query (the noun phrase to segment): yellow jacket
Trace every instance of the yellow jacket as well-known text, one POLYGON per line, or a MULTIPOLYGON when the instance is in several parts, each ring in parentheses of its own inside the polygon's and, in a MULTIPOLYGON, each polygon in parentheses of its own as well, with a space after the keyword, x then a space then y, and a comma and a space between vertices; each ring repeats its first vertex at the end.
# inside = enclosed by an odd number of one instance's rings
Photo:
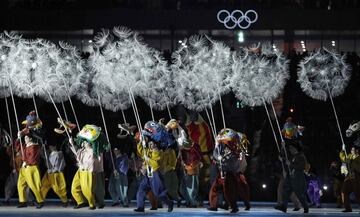
POLYGON ((347 154, 347 159, 344 151, 341 151, 339 155, 341 161, 345 163, 346 162, 353 160, 357 157, 356 155, 352 154, 351 153, 347 154))
POLYGON ((175 151, 176 150, 170 149, 166 149, 163 153, 162 165, 163 167, 163 173, 165 173, 169 171, 175 170, 177 162, 177 157, 175 151))
POLYGON ((155 149, 145 148, 145 150, 144 149, 140 141, 137 146, 137 150, 139 155, 144 161, 146 166, 150 166, 153 170, 153 172, 157 171, 160 167, 161 166, 160 163, 162 159, 162 156, 163 154, 161 150, 155 149), (148 161, 145 160, 144 155, 144 151, 145 151, 145 155, 149 158, 148 161))

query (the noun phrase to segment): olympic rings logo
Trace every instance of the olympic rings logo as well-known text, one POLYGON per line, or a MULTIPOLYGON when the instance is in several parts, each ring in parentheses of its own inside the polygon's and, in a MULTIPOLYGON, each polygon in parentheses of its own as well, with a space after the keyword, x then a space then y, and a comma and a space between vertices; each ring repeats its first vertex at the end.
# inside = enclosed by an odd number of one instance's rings
POLYGON ((217 18, 219 22, 224 24, 224 26, 228 29, 233 29, 237 26, 242 29, 246 29, 250 27, 251 24, 256 22, 258 18, 258 16, 257 12, 253 10, 249 10, 244 13, 240 10, 234 10, 231 14, 229 11, 225 10, 220 10, 217 14, 217 18), (250 18, 249 15, 254 15, 253 19, 250 18), (225 18, 224 16, 225 13, 225 18))

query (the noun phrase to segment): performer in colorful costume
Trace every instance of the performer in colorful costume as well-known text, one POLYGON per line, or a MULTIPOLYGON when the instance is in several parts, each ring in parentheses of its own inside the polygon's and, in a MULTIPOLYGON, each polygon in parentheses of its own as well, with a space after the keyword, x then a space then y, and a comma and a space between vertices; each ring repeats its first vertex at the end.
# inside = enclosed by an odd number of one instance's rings
POLYGON ((94 125, 85 125, 81 131, 78 134, 75 140, 76 146, 72 140, 70 140, 71 145, 71 149, 76 156, 79 168, 75 175, 73 179, 71 190, 72 195, 76 201, 77 205, 76 204, 75 208, 79 208, 84 207, 86 203, 84 199, 85 197, 89 205, 90 209, 95 209, 95 197, 94 193, 96 185, 95 173, 96 169, 96 161, 98 161, 102 154, 104 152, 108 150, 110 146, 106 141, 105 137, 100 128, 94 125))
MULTIPOLYGON (((179 155, 180 159, 181 167, 184 173, 181 181, 180 188, 180 193, 184 198, 186 202, 186 206, 189 207, 195 208, 199 206, 199 171, 202 163, 201 162, 202 157, 200 149, 199 144, 191 142, 190 140, 181 143, 179 142, 179 155)), ((182 130, 180 127, 180 133, 182 130)))
POLYGON ((167 123, 165 127, 168 132, 173 136, 170 141, 175 140, 176 144, 169 147, 164 150, 163 157, 163 167, 162 171, 164 176, 164 183, 170 197, 174 200, 178 201, 178 208, 180 205, 181 201, 180 197, 178 193, 179 187, 179 181, 176 170, 177 162, 177 157, 174 148, 179 146, 183 146, 185 142, 188 143, 185 131, 181 128, 176 120, 172 119, 167 123))
POLYGON ((16 141, 17 147, 21 154, 22 158, 22 165, 19 171, 18 184, 19 203, 18 208, 27 207, 26 189, 28 185, 36 197, 37 204, 37 208, 42 208, 44 201, 41 192, 41 181, 39 169, 40 155, 41 148, 40 144, 42 140, 42 130, 41 132, 42 123, 40 119, 36 115, 35 111, 31 111, 24 122, 23 122, 26 126, 22 131, 18 132, 18 140, 16 141), (24 136, 24 143, 20 141, 24 136))
MULTIPOLYGON (((43 177, 42 180, 41 192, 44 199, 45 199, 48 192, 51 189, 58 195, 64 208, 68 205, 67 197, 66 182, 65 177, 63 172, 66 165, 63 152, 59 150, 58 146, 50 144, 48 145, 49 149, 48 160, 47 164, 48 168, 47 171, 43 177)), ((68 121, 62 122, 60 118, 56 119, 60 125, 60 127, 54 129, 54 132, 58 134, 64 134, 66 129, 70 135, 76 126, 68 121)))
POLYGON ((238 189, 239 185, 238 180, 238 173, 240 166, 239 156, 241 152, 240 138, 238 133, 231 129, 227 128, 220 131, 216 138, 216 145, 213 154, 213 159, 215 160, 218 167, 219 171, 215 180, 210 190, 209 198, 210 206, 207 210, 213 211, 217 211, 218 200, 218 196, 219 190, 223 192, 226 203, 231 206, 231 213, 235 213, 238 212, 237 202, 238 194, 238 189))
MULTIPOLYGON (((201 159, 202 166, 199 173, 199 189, 203 195, 207 195, 211 186, 210 179, 210 169, 212 165, 211 159, 214 148, 214 143, 210 128, 201 116, 201 115, 194 111, 190 111, 190 113, 186 115, 186 123, 185 123, 188 135, 190 140, 194 143, 198 144, 200 148, 202 156, 202 161, 201 159)), ((206 198, 199 198, 199 201, 206 198)))
MULTIPOLYGON (((139 132, 136 132, 134 136, 134 141, 137 143, 133 145, 135 147, 130 149, 133 151, 130 155, 131 155, 131 159, 129 162, 129 167, 130 171, 134 173, 134 177, 133 177, 128 190, 128 198, 129 200, 136 199, 136 195, 142 180, 146 175, 147 171, 145 163, 138 154, 137 151, 137 145, 140 141, 140 137, 141 137, 139 132)), ((151 205, 150 211, 151 210, 157 210, 158 204, 157 205, 157 200, 153 192, 149 191, 147 194, 147 197, 151 205)))
POLYGON ((49 147, 50 154, 48 156, 48 162, 47 164, 49 167, 46 172, 42 179, 41 186, 41 192, 44 199, 45 199, 48 192, 51 189, 58 195, 63 205, 63 207, 66 207, 68 202, 67 201, 66 183, 63 171, 66 165, 63 153, 62 151, 58 151, 56 145, 55 145, 50 144, 49 147))
POLYGON ((142 180, 139 187, 137 194, 137 209, 133 210, 139 212, 144 212, 144 202, 146 194, 151 190, 157 198, 164 202, 168 205, 168 212, 172 212, 173 208, 173 201, 170 200, 167 194, 167 191, 162 181, 162 176, 160 172, 163 152, 161 149, 164 149, 175 145, 175 142, 171 134, 169 134, 163 126, 158 123, 153 121, 150 121, 145 124, 144 129, 142 133, 142 137, 141 141, 137 146, 138 154, 144 161, 146 168, 146 174, 142 180))
POLYGON ((342 172, 346 177, 343 184, 342 189, 342 197, 344 205, 345 210, 342 212, 352 212, 350 197, 350 192, 354 192, 357 201, 360 205, 360 159, 359 155, 360 145, 360 138, 359 134, 360 130, 360 121, 354 121, 349 127, 346 131, 346 136, 351 137, 355 134, 357 134, 357 138, 354 142, 350 154, 346 155, 343 150, 340 154, 340 159, 344 164, 342 167, 342 172))
MULTIPOLYGON (((20 150, 14 150, 14 153, 11 145, 8 146, 6 146, 6 151, 10 159, 9 165, 12 170, 5 182, 4 195, 5 196, 4 200, 4 204, 6 205, 10 205, 10 200, 12 196, 13 196, 17 189, 17 185, 19 173, 20 169, 22 165, 22 159, 21 155, 20 150)), ((26 189, 27 195, 27 201, 33 204, 35 200, 35 199, 30 190, 28 186, 26 189)))

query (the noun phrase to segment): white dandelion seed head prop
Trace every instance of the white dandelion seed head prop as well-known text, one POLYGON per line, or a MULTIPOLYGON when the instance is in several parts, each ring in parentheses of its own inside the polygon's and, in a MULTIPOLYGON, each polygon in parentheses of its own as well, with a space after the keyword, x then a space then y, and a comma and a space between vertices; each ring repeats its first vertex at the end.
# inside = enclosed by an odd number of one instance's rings
POLYGON ((167 62, 161 55, 159 51, 153 50, 149 53, 153 63, 149 65, 147 69, 142 71, 141 81, 137 83, 140 87, 141 92, 138 93, 150 107, 156 110, 164 110, 167 106, 171 106, 175 104, 175 97, 176 92, 173 80, 173 74, 168 66, 167 62))
POLYGON ((32 88, 34 93, 48 102, 52 102, 53 99, 57 103, 62 102, 68 99, 67 96, 65 86, 59 75, 56 72, 57 67, 59 62, 61 61, 60 50, 55 44, 50 42, 43 39, 39 39, 32 43, 32 52, 36 53, 36 57, 30 59, 27 61, 31 62, 31 68, 28 72, 31 77, 33 86, 32 88))
POLYGON ((143 44, 137 34, 124 27, 115 27, 111 33, 105 30, 95 38, 95 46, 94 53, 89 57, 88 66, 94 75, 93 82, 94 88, 101 97, 101 104, 105 106, 108 109, 115 111, 121 109, 126 109, 132 105, 129 96, 129 90, 135 95, 139 95, 144 87, 142 76, 144 76, 154 64, 150 55, 152 51, 144 44, 143 44))
POLYGON ((9 84, 9 75, 8 71, 11 65, 10 63, 9 65, 9 56, 11 49, 14 49, 15 45, 13 40, 4 33, 0 34, 0 97, 2 98, 7 97, 10 95, 9 84))
POLYGON ((277 98, 282 92, 288 78, 289 78, 288 69, 288 61, 279 50, 273 50, 269 44, 261 45, 261 50, 258 45, 256 49, 243 48, 240 52, 233 54, 233 63, 232 67, 233 75, 231 79, 231 87, 236 97, 245 104, 251 106, 260 106, 264 104, 263 99, 266 102, 271 102, 277 98))
POLYGON ((178 92, 177 100, 189 109, 199 111, 201 111, 215 103, 218 99, 220 95, 224 94, 230 90, 230 86, 229 86, 231 74, 231 55, 230 48, 220 42, 212 41, 209 37, 193 36, 188 40, 184 40, 184 45, 179 48, 172 56, 174 63, 172 69, 176 77, 176 88, 178 92))
POLYGON ((80 53, 76 47, 64 42, 59 41, 59 45, 62 51, 59 54, 58 61, 55 68, 57 74, 63 83, 66 90, 70 96, 74 96, 79 88, 79 75, 85 71, 85 62, 81 59, 80 53))
POLYGON ((311 53, 306 57, 299 63, 298 76, 298 81, 303 91, 309 96, 315 99, 326 101, 330 97, 329 92, 330 90, 331 97, 335 97, 341 95, 344 91, 350 80, 351 76, 351 68, 345 61, 345 55, 341 56, 331 51, 325 49, 321 49, 313 53, 311 53))
POLYGON ((34 87, 36 86, 35 79, 35 71, 39 70, 43 64, 43 50, 40 50, 39 45, 37 40, 31 40, 19 39, 16 44, 16 48, 11 51, 11 54, 9 54, 9 64, 11 64, 9 71, 10 76, 10 80, 13 85, 14 93, 20 97, 27 98, 31 98, 35 93, 34 87))

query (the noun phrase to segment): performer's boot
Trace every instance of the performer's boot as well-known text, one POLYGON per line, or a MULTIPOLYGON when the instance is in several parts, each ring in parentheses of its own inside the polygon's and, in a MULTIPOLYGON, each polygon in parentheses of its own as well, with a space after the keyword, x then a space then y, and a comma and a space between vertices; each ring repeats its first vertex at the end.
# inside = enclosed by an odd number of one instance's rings
POLYGON ((173 211, 173 206, 174 204, 172 200, 171 199, 168 205, 168 210, 166 211, 171 212, 173 211))
POLYGON ((27 202, 19 202, 18 206, 16 207, 18 208, 22 208, 27 207, 27 202))
POLYGON ((287 210, 285 206, 281 205, 278 205, 274 207, 276 210, 279 210, 285 213, 287 212, 287 210))
POLYGON ((37 204, 36 209, 41 209, 44 205, 44 203, 42 202, 38 203, 37 204))
POLYGON ((232 213, 236 213, 240 210, 236 207, 235 208, 231 208, 233 209, 229 212, 232 213))
POLYGON ((145 211, 143 207, 140 207, 133 210, 136 212, 144 212, 145 211))
POLYGON ((215 207, 208 207, 207 210, 212 211, 217 211, 219 210, 215 207))

